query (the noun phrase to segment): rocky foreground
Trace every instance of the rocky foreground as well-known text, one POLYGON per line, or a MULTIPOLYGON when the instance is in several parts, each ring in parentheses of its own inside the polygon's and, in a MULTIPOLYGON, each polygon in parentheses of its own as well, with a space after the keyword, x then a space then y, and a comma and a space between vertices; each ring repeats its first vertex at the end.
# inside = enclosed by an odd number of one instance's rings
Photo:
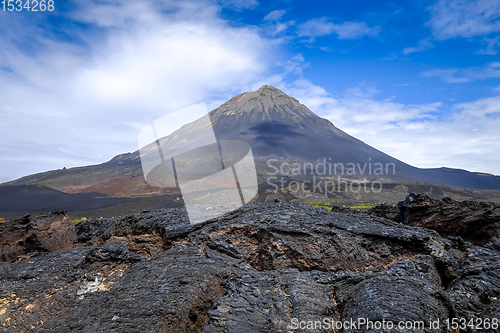
POLYGON ((489 242, 492 237, 500 237, 500 204, 489 202, 467 201, 458 201, 446 197, 441 200, 433 199, 427 195, 410 193, 404 201, 399 202, 397 206, 393 206, 384 204, 374 207, 366 212, 372 215, 383 217, 412 226, 417 226, 432 229, 438 231, 441 236, 459 236, 466 240, 478 245, 483 245, 489 242))
POLYGON ((500 239, 493 237, 483 246, 474 245, 456 236, 443 237, 433 230, 410 226, 370 215, 333 212, 300 204, 281 202, 249 205, 222 218, 191 226, 183 209, 173 209, 143 213, 122 218, 85 221, 73 225, 64 213, 55 213, 33 218, 28 217, 0 225, 0 324, 2 332, 343 332, 499 332, 500 306, 500 239), (329 329, 327 324, 336 326, 340 329, 329 329))

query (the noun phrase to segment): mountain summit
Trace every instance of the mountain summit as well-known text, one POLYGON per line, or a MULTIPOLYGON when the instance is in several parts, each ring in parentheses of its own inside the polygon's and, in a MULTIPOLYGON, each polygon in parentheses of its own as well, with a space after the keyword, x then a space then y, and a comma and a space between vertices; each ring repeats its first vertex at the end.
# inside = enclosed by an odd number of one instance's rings
POLYGON ((242 122, 248 123, 264 121, 274 121, 288 119, 294 120, 297 123, 305 119, 313 119, 320 118, 297 100, 287 95, 283 92, 275 87, 265 85, 255 91, 242 93, 234 97, 210 113, 211 118, 216 121, 222 116, 232 116, 242 122))
POLYGON ((210 115, 217 138, 223 140, 241 140, 250 143, 253 151, 256 156, 263 158, 274 156, 282 158, 291 158, 295 160, 308 161, 326 158, 340 162, 350 159, 354 162, 361 162, 361 156, 354 159, 350 151, 352 145, 356 145, 361 150, 360 154, 365 154, 363 143, 343 132, 326 119, 319 117, 296 99, 287 95, 279 89, 269 86, 264 86, 257 90, 238 95, 211 112, 210 115), (327 157, 324 152, 330 152, 327 157))

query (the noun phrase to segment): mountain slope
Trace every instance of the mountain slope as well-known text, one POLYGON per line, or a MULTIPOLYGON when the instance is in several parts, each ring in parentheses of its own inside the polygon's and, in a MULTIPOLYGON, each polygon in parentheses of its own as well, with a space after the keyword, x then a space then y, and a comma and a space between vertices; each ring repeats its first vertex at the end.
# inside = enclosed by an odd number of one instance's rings
MULTIPOLYGON (((298 101, 273 87, 264 86, 256 91, 239 94, 211 112, 210 116, 217 140, 240 140, 248 142, 258 163, 264 164, 271 159, 276 159, 278 163, 317 163, 324 160, 334 166, 331 176, 342 175, 341 167, 348 168, 351 163, 356 166, 356 177, 386 177, 410 179, 477 189, 500 189, 500 177, 447 168, 423 169, 414 167, 390 156, 345 133, 336 127, 329 121, 316 115, 298 101), (375 167, 380 163, 383 173, 368 172, 370 165, 375 167), (366 165, 363 173, 360 168, 366 165)), ((49 172, 28 176, 5 185, 41 184, 70 193, 91 191, 98 191, 117 196, 127 196, 158 193, 160 189, 145 185, 138 151, 131 153, 119 155, 108 162, 98 165, 49 172), (102 186, 112 182, 113 186, 102 186)), ((160 140, 165 143, 189 138, 196 121, 160 140)))
MULTIPOLYGON (((464 170, 445 168, 423 169, 414 167, 388 155, 343 132, 326 119, 320 118, 297 100, 287 95, 280 90, 269 86, 263 86, 259 90, 238 95, 211 112, 211 117, 214 124, 214 130, 218 139, 239 140, 250 142, 255 157, 267 160, 273 156, 286 157, 290 160, 315 161, 326 159, 327 162, 341 164, 346 167, 350 163, 361 166, 379 163, 385 167, 383 176, 411 179, 479 189, 500 189, 500 177, 470 172, 464 170), (385 168, 391 162, 395 165, 395 175, 392 167, 385 168)), ((361 174, 357 168, 357 176, 377 176, 368 174, 367 170, 361 174)))
POLYGON ((57 190, 40 185, 19 185, 15 186, 0 186, 0 215, 8 217, 30 213, 54 211, 80 211, 101 209, 121 204, 134 202, 140 200, 129 198, 117 198, 107 197, 97 193, 89 193, 69 194, 61 192, 57 190))

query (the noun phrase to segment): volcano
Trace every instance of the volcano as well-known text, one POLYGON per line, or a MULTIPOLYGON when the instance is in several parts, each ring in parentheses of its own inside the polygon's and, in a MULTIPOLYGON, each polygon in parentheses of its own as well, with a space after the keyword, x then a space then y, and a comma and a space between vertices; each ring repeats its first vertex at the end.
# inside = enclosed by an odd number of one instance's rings
POLYGON ((264 86, 256 91, 237 95, 210 113, 217 140, 242 140, 249 143, 258 161, 265 162, 273 158, 303 165, 308 162, 314 165, 326 160, 328 164, 345 167, 344 174, 349 166, 355 166, 355 176, 377 176, 392 177, 444 184, 460 187, 479 189, 500 189, 500 177, 458 169, 446 168, 433 168, 425 169, 414 167, 388 155, 343 132, 328 120, 318 116, 297 100, 278 89, 270 86, 264 86), (370 172, 368 168, 377 165, 384 167, 378 173, 370 172))
MULTIPOLYGON (((215 135, 218 140, 241 140, 250 144, 256 163, 262 167, 257 169, 260 174, 269 172, 269 161, 273 161, 274 170, 284 171, 282 165, 317 165, 322 162, 334 167, 333 172, 347 172, 350 177, 382 177, 403 180, 410 180, 475 189, 500 189, 500 177, 487 174, 458 169, 444 168, 423 169, 414 167, 384 153, 347 134, 326 119, 319 117, 296 99, 271 86, 264 86, 255 91, 239 94, 209 113, 215 135)), ((163 190, 146 184, 142 172, 139 151, 121 154, 104 164, 52 171, 28 176, 2 185, 42 185, 67 193, 84 193, 97 192, 117 197, 129 197, 161 194, 163 190)), ((196 120, 161 140, 165 142, 187 139, 196 127, 196 120)))

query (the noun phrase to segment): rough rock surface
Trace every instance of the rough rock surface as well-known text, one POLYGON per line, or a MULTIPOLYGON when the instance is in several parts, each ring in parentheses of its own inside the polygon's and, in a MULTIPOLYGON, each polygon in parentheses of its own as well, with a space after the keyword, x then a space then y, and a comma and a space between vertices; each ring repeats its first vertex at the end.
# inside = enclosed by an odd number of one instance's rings
POLYGON ((14 262, 18 260, 28 258, 46 252, 51 252, 71 248, 76 237, 75 227, 74 226, 65 212, 56 212, 42 215, 32 218, 27 215, 20 219, 11 222, 0 224, 0 261, 14 262))
POLYGON ((500 205, 492 202, 462 201, 457 201, 450 198, 444 198, 441 200, 433 199, 426 195, 410 193, 404 201, 398 203, 397 207, 384 204, 376 206, 367 211, 369 214, 386 218, 413 226, 423 227, 435 230, 443 236, 459 236, 466 240, 476 244, 483 245, 487 243, 491 237, 500 237, 500 205))
MULTIPOLYGON (((457 332, 443 324, 450 318, 498 318, 498 297, 500 293, 500 239, 492 238, 486 246, 476 246, 457 237, 442 238, 436 231, 411 226, 364 214, 345 214, 293 203, 280 202, 248 205, 221 218, 190 226, 184 209, 173 209, 143 213, 122 218, 84 221, 75 226, 74 248, 44 253, 12 263, 0 261, 0 324, 4 332, 313 332, 457 332), (359 326, 332 330, 317 323, 348 322, 360 318, 375 323, 424 322, 426 326, 418 329, 398 328, 384 330, 359 326), (442 323, 439 330, 429 328, 429 320, 442 323)), ((476 332, 469 327, 460 332, 476 332)))

